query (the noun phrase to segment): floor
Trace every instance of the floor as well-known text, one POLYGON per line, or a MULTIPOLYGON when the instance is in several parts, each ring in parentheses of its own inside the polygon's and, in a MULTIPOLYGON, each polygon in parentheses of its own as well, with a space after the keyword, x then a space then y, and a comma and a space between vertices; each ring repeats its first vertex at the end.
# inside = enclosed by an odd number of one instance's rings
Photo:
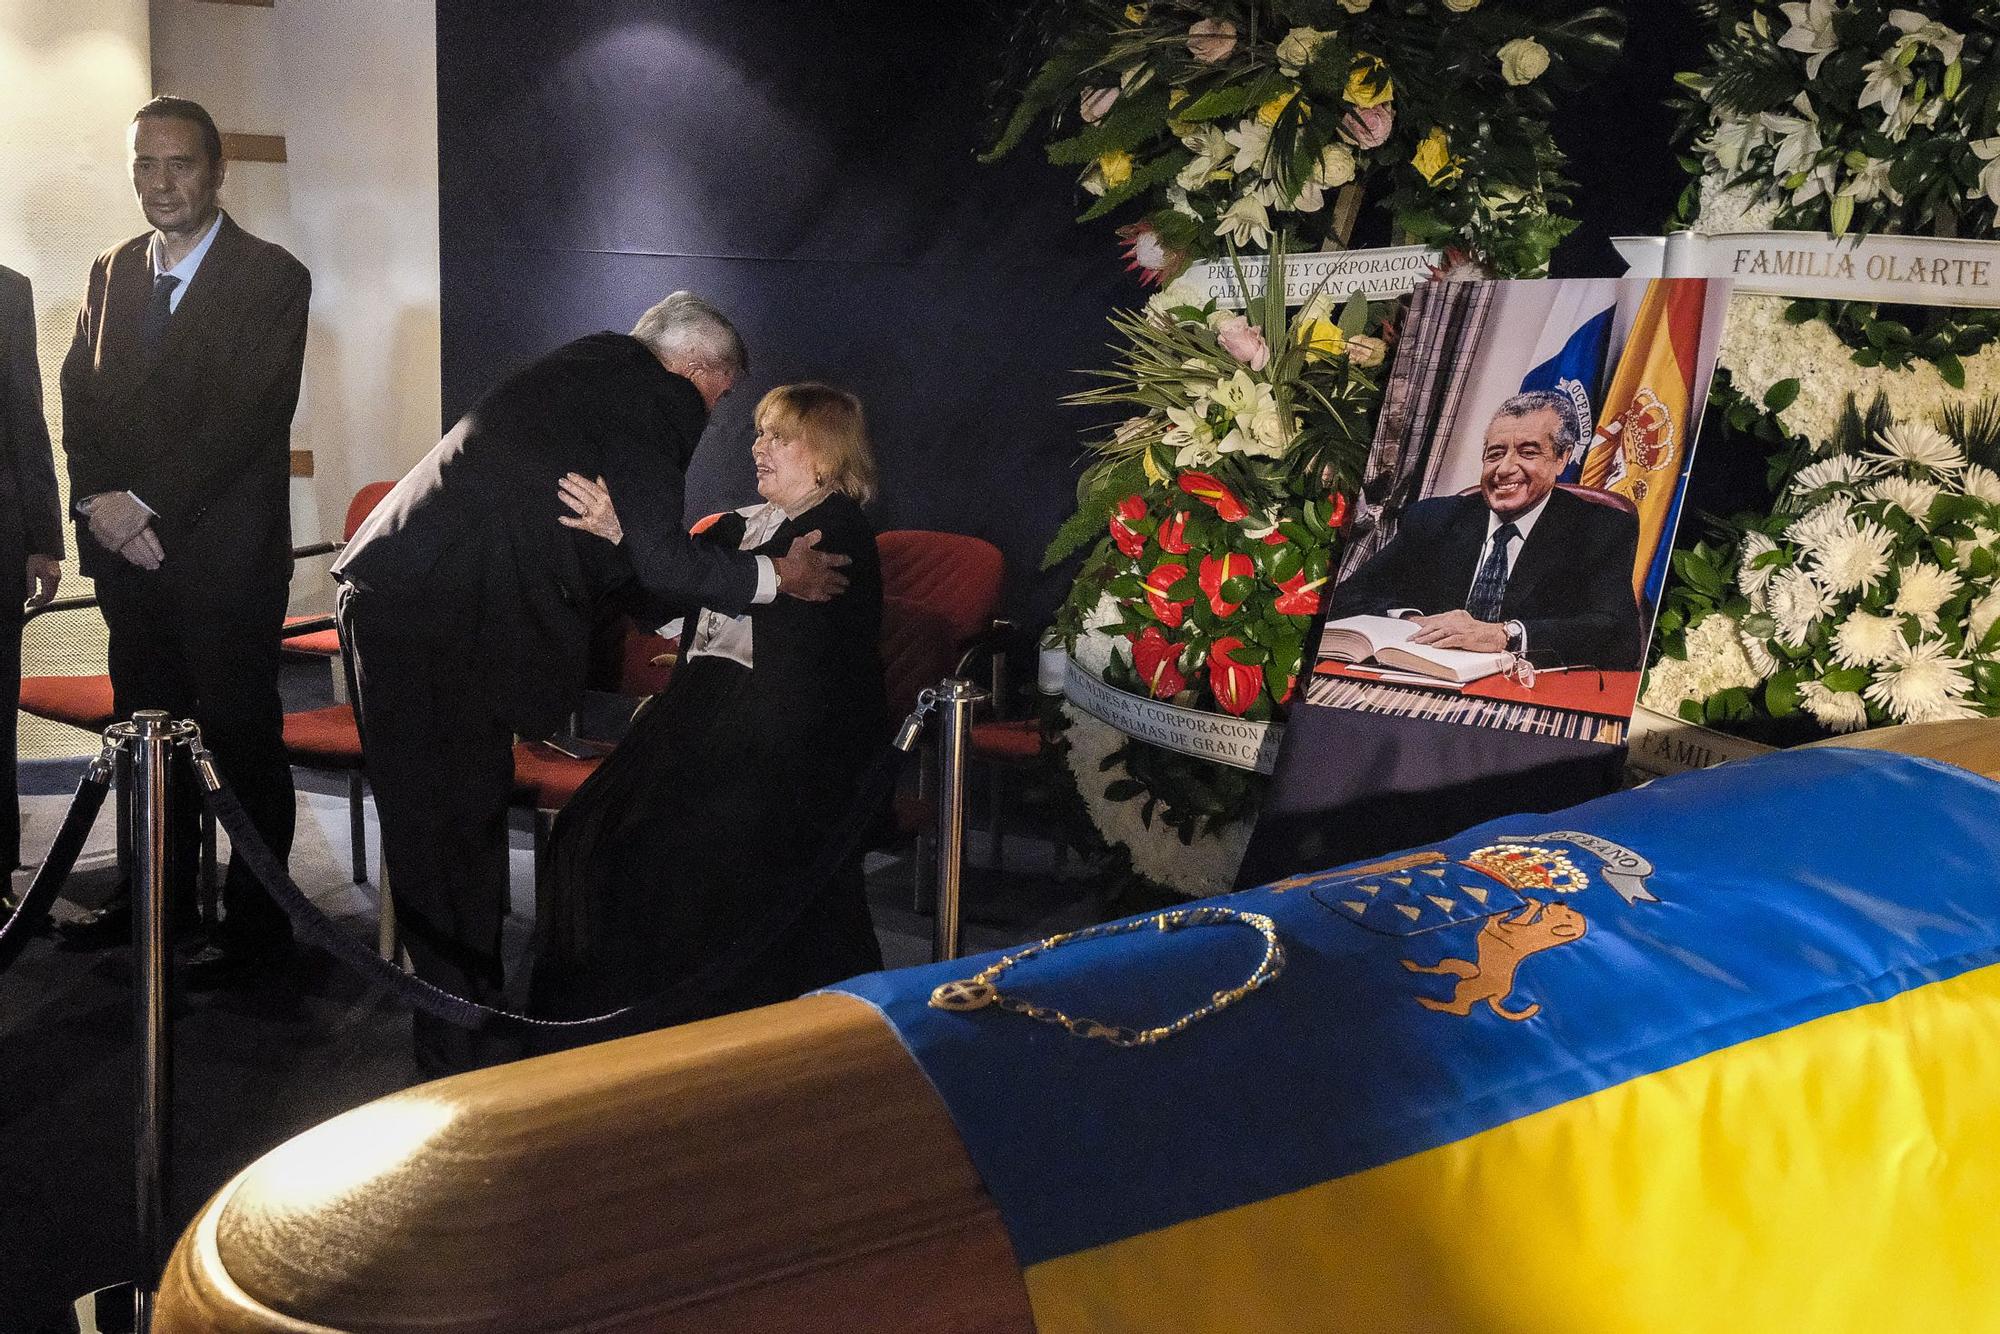
MULTIPOLYGON (((137 1261, 132 1113, 135 1085, 129 951, 73 955, 37 938, 0 982, 0 1334, 54 1327, 73 1297, 133 1276, 137 1261)), ((233 991, 181 997, 173 1023, 174 1139, 169 1167, 175 1232, 233 1174, 284 1139, 337 1113, 420 1081, 409 1054, 409 1008, 322 954, 302 953, 294 974, 233 991)), ((1088 872, 1073 859, 1059 865, 1052 846, 1032 837, 1009 836, 1005 875, 985 867, 985 837, 971 835, 965 889, 967 954, 1007 945, 1106 917, 1111 911, 1088 872)), ((299 833, 291 862, 292 876, 324 911, 364 940, 375 939, 373 886, 352 884, 345 785, 301 773, 299 833)), ((872 854, 868 891, 885 958, 891 967, 929 960, 931 918, 913 911, 910 856, 872 854)), ((78 770, 75 762, 48 761, 24 772, 24 859, 33 864, 59 824, 78 770)), ((71 916, 109 894, 115 879, 110 802, 56 913, 71 916)), ((513 835, 515 910, 507 935, 514 958, 525 949, 533 911, 531 835, 524 821, 513 835)), ((367 846, 377 848, 371 819, 367 846)))

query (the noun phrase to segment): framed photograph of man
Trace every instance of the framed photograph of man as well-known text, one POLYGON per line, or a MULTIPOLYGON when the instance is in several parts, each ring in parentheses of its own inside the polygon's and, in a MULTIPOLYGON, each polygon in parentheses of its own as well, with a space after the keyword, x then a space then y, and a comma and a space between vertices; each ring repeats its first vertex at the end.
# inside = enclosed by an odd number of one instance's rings
POLYGON ((1418 293, 1392 375, 1358 513, 1332 595, 1307 703, 1614 744, 1624 741, 1720 335, 1725 285, 1679 278, 1444 285, 1418 293))
POLYGON ((1327 606, 1316 659, 1289 714, 1273 778, 1238 883, 1246 885, 1444 837, 1482 818, 1569 805, 1615 789, 1727 305, 1728 283, 1697 279, 1434 283, 1416 292, 1400 337, 1362 487, 1327 606))

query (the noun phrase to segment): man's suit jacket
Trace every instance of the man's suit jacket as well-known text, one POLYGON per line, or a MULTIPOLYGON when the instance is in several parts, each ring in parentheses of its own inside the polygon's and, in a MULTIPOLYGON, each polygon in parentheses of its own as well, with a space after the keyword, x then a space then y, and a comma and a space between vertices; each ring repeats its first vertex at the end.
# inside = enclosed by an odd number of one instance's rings
POLYGON ((497 716, 525 737, 545 736, 562 724, 584 683, 591 628, 606 597, 636 593, 683 610, 696 603, 737 615, 749 608, 757 588, 757 565, 751 555, 690 542, 684 527, 684 473, 708 419, 705 405, 691 382, 666 370, 644 343, 627 335, 604 333, 574 341, 500 383, 385 497, 336 564, 334 574, 367 596, 398 600, 466 653, 473 686, 491 695, 497 716), (606 480, 625 536, 618 546, 559 524, 558 480, 571 471, 606 480))
MULTIPOLYGON (((224 213, 213 243, 168 324, 157 358, 149 366, 142 347, 142 322, 152 288, 148 233, 131 239, 96 259, 62 376, 64 438, 73 500, 106 491, 129 490, 157 514, 154 526, 165 553, 164 571, 215 585, 290 579, 290 427, 299 394, 310 292, 309 272, 284 249, 247 234, 224 213)), ((82 573, 96 578, 124 560, 102 549, 79 519, 78 543, 82 573)))
POLYGON ((0 609, 20 610, 14 594, 21 591, 26 556, 38 554, 60 559, 64 551, 60 508, 50 442, 44 415, 40 372, 36 356, 36 330, 30 284, 26 277, 0 266, 0 402, 0 609))
MULTIPOLYGON (((1631 585, 1639 529, 1634 514, 1577 498, 1557 488, 1519 551, 1504 591, 1500 619, 1522 621, 1531 658, 1540 665, 1590 665, 1608 669, 1634 669, 1639 665, 1641 624, 1631 585)), ((1335 589, 1328 615, 1385 614, 1394 608, 1415 608, 1424 615, 1464 609, 1485 540, 1489 510, 1481 494, 1425 499, 1404 512, 1392 541, 1335 589)))

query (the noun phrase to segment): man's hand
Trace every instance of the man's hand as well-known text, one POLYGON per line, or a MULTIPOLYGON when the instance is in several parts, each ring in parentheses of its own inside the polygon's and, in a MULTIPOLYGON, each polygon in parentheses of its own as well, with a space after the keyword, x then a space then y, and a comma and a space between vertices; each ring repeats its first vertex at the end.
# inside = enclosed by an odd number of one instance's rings
POLYGON ((1462 609, 1445 613, 1405 618, 1423 627, 1411 642, 1443 648, 1482 652, 1500 652, 1506 650, 1508 637, 1503 623, 1480 621, 1462 609))
POLYGON ((819 551, 816 547, 822 535, 818 530, 795 539, 785 556, 774 558, 773 564, 778 575, 780 592, 809 602, 827 601, 843 592, 849 581, 838 569, 851 563, 847 556, 819 551))
POLYGON ((31 610, 45 605, 54 599, 60 584, 61 570, 59 560, 46 555, 30 554, 26 558, 24 607, 31 610))
POLYGON ((131 494, 123 491, 110 491, 89 497, 84 508, 91 534, 107 551, 120 552, 151 524, 153 514, 131 494))
POLYGON ((161 544, 151 528, 147 527, 118 549, 118 553, 133 564, 148 571, 157 570, 163 561, 164 555, 161 544))

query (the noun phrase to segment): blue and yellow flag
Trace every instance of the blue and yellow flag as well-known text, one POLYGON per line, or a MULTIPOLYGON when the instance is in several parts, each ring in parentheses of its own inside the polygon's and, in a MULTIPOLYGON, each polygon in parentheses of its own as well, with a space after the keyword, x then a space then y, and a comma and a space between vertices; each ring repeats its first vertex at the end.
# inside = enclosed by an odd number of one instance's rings
MULTIPOLYGON (((878 1005, 941 1094, 1010 1232, 1042 1334, 1094 1331, 1537 1331, 1971 1331, 2000 1327, 2000 784, 1943 765, 1873 752, 1821 748, 1670 778, 1551 816, 1510 816, 1426 849, 1203 902, 1273 920, 1287 960, 1270 984, 1154 1045, 1122 1049, 992 1005, 959 1013, 932 1006, 933 989, 977 974, 995 955, 866 977, 841 988, 878 1005)), ((993 981, 1005 996, 1136 1029, 1168 1022, 1251 976, 1266 946, 1254 928, 1226 923, 1084 940, 1024 959, 993 981)))

